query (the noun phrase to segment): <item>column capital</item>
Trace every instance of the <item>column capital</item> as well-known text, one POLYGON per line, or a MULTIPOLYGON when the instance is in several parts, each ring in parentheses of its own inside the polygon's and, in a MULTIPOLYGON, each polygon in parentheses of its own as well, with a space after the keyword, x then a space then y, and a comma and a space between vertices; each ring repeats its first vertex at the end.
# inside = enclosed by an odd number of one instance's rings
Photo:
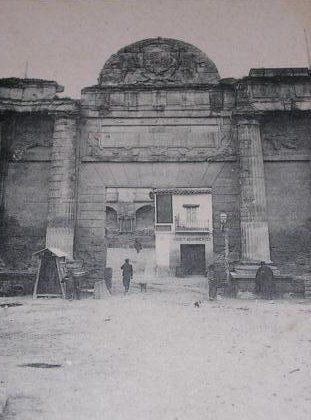
POLYGON ((64 119, 78 120, 79 118, 79 112, 76 110, 73 110, 69 111, 61 111, 53 112, 53 113, 55 120, 64 119))
POLYGON ((240 118, 237 120, 237 124, 238 126, 249 125, 260 126, 260 121, 258 119, 251 117, 253 118, 248 118, 242 117, 244 118, 240 118))
POLYGON ((261 113, 235 113, 233 116, 235 120, 237 125, 255 125, 260 126, 263 117, 263 113, 259 112, 261 113))

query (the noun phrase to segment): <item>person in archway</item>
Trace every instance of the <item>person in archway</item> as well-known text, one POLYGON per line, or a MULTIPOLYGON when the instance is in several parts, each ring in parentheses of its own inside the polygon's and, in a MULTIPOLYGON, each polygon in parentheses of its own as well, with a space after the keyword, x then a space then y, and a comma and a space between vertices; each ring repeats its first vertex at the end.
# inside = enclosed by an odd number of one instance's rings
POLYGON ((275 295, 275 284, 273 272, 271 268, 262 261, 256 273, 255 286, 255 293, 259 295, 260 295, 261 298, 266 299, 270 299, 271 301, 275 295))
POLYGON ((125 259, 125 263, 121 266, 123 281, 123 285, 125 290, 125 294, 127 294, 129 290, 130 282, 130 281, 133 277, 133 268, 131 264, 129 262, 129 258, 125 259))

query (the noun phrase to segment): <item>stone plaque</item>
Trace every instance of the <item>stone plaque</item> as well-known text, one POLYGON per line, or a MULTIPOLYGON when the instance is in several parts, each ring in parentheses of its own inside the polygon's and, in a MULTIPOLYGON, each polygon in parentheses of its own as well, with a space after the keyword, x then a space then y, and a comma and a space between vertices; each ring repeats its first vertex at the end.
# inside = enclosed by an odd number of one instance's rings
POLYGON ((107 126, 103 127, 97 131, 87 131, 87 138, 85 156, 91 159, 97 160, 124 161, 129 160, 140 161, 202 161, 212 159, 221 159, 225 157, 234 157, 233 135, 229 126, 220 127, 215 125, 201 125, 193 126, 173 125, 171 126, 129 126, 125 127, 113 126, 107 126))

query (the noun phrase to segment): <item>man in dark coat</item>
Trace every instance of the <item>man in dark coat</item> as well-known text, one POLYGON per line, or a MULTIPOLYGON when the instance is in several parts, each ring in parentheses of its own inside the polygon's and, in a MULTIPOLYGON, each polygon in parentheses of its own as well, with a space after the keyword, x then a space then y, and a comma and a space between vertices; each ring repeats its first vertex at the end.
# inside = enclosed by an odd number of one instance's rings
POLYGON ((125 294, 128 293, 130 284, 130 281, 133 277, 133 268, 131 264, 129 264, 129 259, 125 259, 125 262, 121 267, 123 279, 123 285, 125 289, 125 294))
POLYGON ((260 295, 263 299, 273 299, 273 298, 275 294, 275 286, 274 277, 272 269, 268 266, 266 265, 264 261, 262 261, 256 273, 255 293, 260 295))

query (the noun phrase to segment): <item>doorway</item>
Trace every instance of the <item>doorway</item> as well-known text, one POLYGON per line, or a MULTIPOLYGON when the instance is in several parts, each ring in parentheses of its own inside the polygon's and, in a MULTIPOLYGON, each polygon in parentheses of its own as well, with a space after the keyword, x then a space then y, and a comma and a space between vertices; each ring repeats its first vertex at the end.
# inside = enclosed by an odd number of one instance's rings
POLYGON ((201 275, 205 274, 206 270, 205 246, 200 244, 199 244, 185 244, 180 246, 181 265, 182 273, 185 275, 201 275))

